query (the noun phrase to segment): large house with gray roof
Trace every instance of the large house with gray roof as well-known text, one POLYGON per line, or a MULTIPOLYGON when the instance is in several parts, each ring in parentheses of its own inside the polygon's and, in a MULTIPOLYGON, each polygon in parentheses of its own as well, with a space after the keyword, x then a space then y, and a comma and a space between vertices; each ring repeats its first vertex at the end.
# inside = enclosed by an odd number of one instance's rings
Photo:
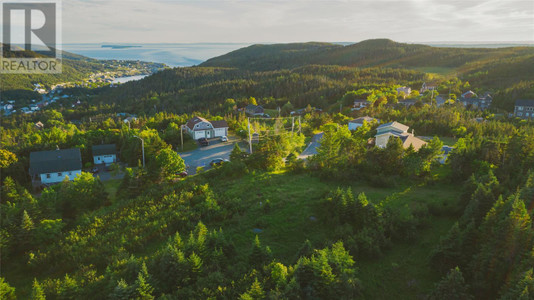
POLYGON ((404 148, 409 148, 411 144, 417 152, 424 144, 425 146, 426 142, 414 136, 413 131, 410 134, 408 131, 409 127, 405 125, 395 121, 380 125, 377 129, 377 133, 375 137, 375 144, 377 147, 384 148, 386 147, 389 140, 392 137, 401 139, 404 148))
POLYGON ((69 180, 73 180, 77 175, 81 174, 82 167, 82 163, 80 149, 76 148, 71 149, 61 149, 48 151, 30 152, 30 164, 29 173, 32 179, 32 182, 46 185, 61 182, 68 176, 69 180))
POLYGON ((186 127, 188 132, 195 141, 201 138, 213 138, 220 137, 228 135, 228 125, 225 120, 209 121, 204 118, 197 116, 187 122, 186 127))

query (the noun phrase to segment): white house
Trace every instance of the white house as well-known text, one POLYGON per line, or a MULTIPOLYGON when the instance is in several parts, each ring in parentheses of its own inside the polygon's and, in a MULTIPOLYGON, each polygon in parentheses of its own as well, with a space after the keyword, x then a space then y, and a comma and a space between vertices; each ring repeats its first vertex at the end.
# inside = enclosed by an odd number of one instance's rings
POLYGON ((348 122, 348 127, 350 131, 356 130, 363 125, 364 121, 368 123, 370 123, 374 121, 378 121, 377 119, 367 116, 363 116, 365 117, 360 117, 355 119, 348 122))
POLYGON ((411 89, 412 88, 408 87, 402 86, 404 87, 400 87, 396 89, 399 95, 402 91, 404 93, 405 97, 410 95, 411 93, 411 89))
POLYGON ((384 148, 386 147, 389 140, 392 137, 400 138, 403 144, 403 148, 408 148, 411 144, 417 152, 420 148, 427 143, 413 135, 413 130, 412 133, 408 133, 409 127, 395 121, 381 125, 377 129, 377 133, 375 137, 375 144, 377 147, 384 148))
POLYGON ((29 172, 33 182, 39 182, 46 185, 61 182, 68 176, 69 180, 73 180, 77 175, 81 174, 82 167, 82 163, 80 149, 76 148, 71 149, 67 149, 47 151, 31 152, 30 155, 30 165, 29 172))
POLYGON ((215 121, 209 121, 201 117, 197 116, 187 122, 186 127, 188 132, 192 137, 195 141, 201 138, 208 138, 208 139, 217 137, 228 136, 228 126, 227 122, 223 120, 215 121))
POLYGON ((92 152, 94 163, 95 165, 102 164, 109 165, 116 162, 117 160, 116 145, 114 144, 106 144, 102 145, 96 145, 92 146, 92 152))

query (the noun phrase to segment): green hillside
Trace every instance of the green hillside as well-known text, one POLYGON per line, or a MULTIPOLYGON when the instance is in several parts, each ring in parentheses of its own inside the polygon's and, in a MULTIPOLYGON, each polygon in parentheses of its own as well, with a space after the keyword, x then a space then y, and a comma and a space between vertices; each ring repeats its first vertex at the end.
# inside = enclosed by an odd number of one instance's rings
POLYGON ((200 66, 219 67, 232 67, 250 70, 262 71, 284 69, 290 69, 300 66, 315 64, 348 66, 355 67, 382 67, 428 69, 433 68, 444 68, 449 69, 449 74, 457 74, 467 80, 474 81, 487 87, 494 85, 501 87, 522 80, 534 81, 534 47, 492 48, 467 48, 433 47, 424 45, 400 43, 385 39, 363 41, 352 45, 343 46, 331 44, 318 44, 314 43, 296 44, 253 45, 206 61, 200 66))

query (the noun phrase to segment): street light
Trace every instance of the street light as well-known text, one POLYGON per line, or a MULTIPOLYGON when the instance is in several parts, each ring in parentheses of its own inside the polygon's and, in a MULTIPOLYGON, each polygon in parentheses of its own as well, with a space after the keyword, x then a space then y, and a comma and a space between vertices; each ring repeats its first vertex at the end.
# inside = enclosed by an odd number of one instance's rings
POLYGON ((141 137, 134 135, 133 136, 140 139, 142 143, 142 150, 143 164, 143 168, 145 168, 145 162, 144 147, 144 141, 141 137))

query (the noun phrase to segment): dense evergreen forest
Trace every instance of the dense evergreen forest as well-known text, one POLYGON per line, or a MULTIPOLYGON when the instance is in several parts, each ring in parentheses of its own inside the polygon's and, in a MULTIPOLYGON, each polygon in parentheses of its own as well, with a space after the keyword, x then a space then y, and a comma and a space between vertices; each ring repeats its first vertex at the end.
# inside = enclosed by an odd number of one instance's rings
POLYGON ((398 43, 388 40, 370 40, 347 46, 320 43, 255 45, 209 60, 197 67, 166 70, 138 83, 126 85, 99 98, 101 102, 116 105, 127 111, 136 113, 164 111, 168 110, 186 113, 195 110, 216 109, 223 112, 227 98, 238 100, 252 96, 261 100, 260 104, 269 108, 276 108, 289 102, 296 107, 303 107, 309 104, 323 109, 333 104, 349 90, 357 90, 361 88, 377 88, 395 85, 408 85, 417 90, 425 83, 438 85, 438 92, 448 97, 450 93, 457 97, 469 89, 481 94, 489 91, 494 97, 493 108, 512 112, 515 99, 534 97, 534 47, 526 47, 486 49, 444 48, 398 43))
MULTIPOLYGON (((534 299, 534 122, 507 116, 506 110, 517 96, 532 93, 530 72, 510 78, 514 83, 493 89, 497 106, 485 111, 464 107, 453 100, 465 90, 485 91, 490 88, 459 76, 451 76, 403 66, 325 65, 318 58, 316 64, 297 64, 269 69, 234 66, 209 66, 169 69, 117 88, 73 89, 67 92, 79 96, 83 103, 73 108, 66 99, 34 114, 16 114, 0 120, 0 167, 2 184, 0 207, 0 299, 391 299, 392 295, 400 299, 534 299), (228 162, 208 169, 198 168, 196 176, 177 177, 187 167, 178 150, 181 143, 181 126, 195 115, 229 122, 230 134, 246 140, 248 123, 244 112, 237 110, 249 104, 261 104, 271 113, 287 117, 297 108, 304 108, 297 131, 291 118, 253 120, 251 126, 261 136, 251 155, 236 142, 228 162), (33 188, 28 173, 30 151, 80 148, 84 167, 82 175, 41 190, 33 188), (371 142, 380 123, 400 121, 428 140, 421 149, 404 148, 399 138, 391 138, 385 148, 373 147, 371 142), (116 143, 121 164, 112 164, 110 173, 124 175, 121 179, 104 180, 87 172, 92 169, 91 145, 116 143), (430 92, 402 95, 395 89, 400 86, 419 87, 424 82, 436 84, 439 93, 450 94, 450 100, 438 108, 430 92), (305 160, 297 158, 318 132, 324 132, 317 154, 305 160), (379 119, 349 132, 347 121, 365 115, 379 119), (357 111, 351 110, 354 99, 367 99, 369 106, 357 111), (125 124, 118 112, 137 113, 137 120, 125 124), (443 165, 443 144, 454 147, 443 165), (139 137, 144 140, 146 166, 142 167, 142 152, 139 137), (399 104, 407 98, 416 101, 411 107, 399 104)), ((284 45, 286 52, 305 52, 302 62, 316 53, 328 53, 350 48, 327 44, 284 45)), ((530 49, 458 50, 459 57, 484 53, 503 57, 510 50, 519 61, 530 49)), ((430 51, 412 44, 405 51, 430 51)), ((255 46, 270 56, 269 46, 255 46)), ((440 53, 435 60, 450 57, 440 53)), ((184 143, 193 144, 187 134, 184 143)))

